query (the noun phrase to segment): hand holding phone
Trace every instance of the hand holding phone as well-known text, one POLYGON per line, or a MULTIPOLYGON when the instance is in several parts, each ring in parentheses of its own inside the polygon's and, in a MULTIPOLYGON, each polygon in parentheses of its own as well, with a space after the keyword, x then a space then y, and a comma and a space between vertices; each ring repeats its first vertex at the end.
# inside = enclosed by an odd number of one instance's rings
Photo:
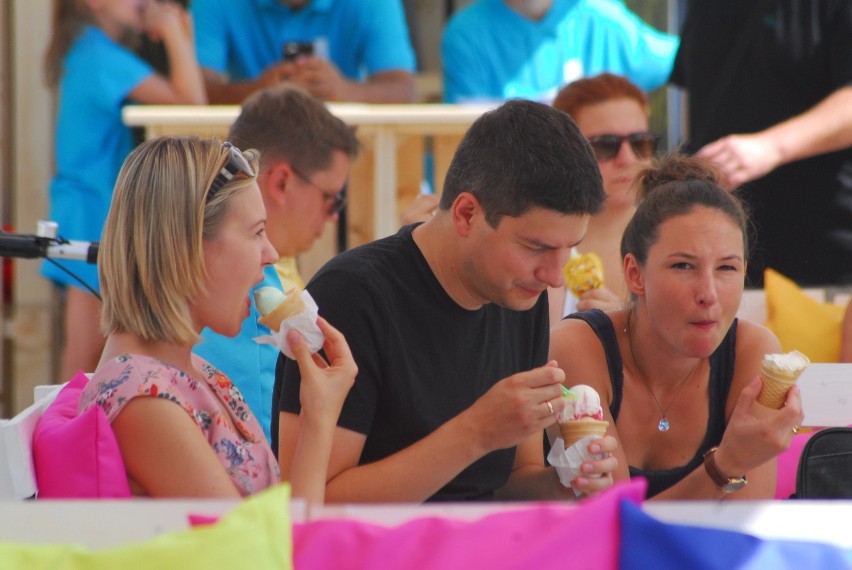
POLYGON ((294 41, 290 42, 285 42, 282 50, 284 62, 293 61, 301 57, 311 57, 314 53, 314 46, 313 42, 307 41, 294 41))

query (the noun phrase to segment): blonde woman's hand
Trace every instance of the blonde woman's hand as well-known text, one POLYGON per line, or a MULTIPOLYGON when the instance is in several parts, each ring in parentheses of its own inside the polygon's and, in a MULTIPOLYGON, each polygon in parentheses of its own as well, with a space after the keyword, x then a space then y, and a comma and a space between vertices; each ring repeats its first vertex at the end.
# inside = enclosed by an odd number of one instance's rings
POLYGON ((301 334, 294 330, 288 333, 287 340, 300 370, 301 378, 300 400, 303 414, 336 422, 347 394, 354 383, 357 367, 344 336, 320 316, 316 322, 326 338, 323 347, 326 359, 319 353, 311 354, 301 334))

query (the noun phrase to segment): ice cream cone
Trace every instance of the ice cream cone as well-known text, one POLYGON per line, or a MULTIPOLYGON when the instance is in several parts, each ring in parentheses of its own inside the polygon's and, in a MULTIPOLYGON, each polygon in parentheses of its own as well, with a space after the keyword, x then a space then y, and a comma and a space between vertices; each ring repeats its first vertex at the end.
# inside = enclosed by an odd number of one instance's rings
POLYGON ((768 355, 764 359, 760 373, 763 384, 762 389, 757 398, 757 402, 770 408, 779 409, 784 405, 787 393, 810 362, 805 355, 797 351, 793 351, 783 355, 768 355))
POLYGON ((586 291, 597 288, 602 287, 604 283, 603 268, 603 263, 600 257, 596 253, 579 254, 575 250, 563 269, 566 282, 566 287, 578 298, 582 296, 586 291))
POLYGON ((306 308, 301 298, 301 291, 297 289, 289 293, 282 302, 267 314, 258 318, 258 322, 273 331, 279 331, 282 320, 301 313, 306 308))
POLYGON ((565 448, 569 447, 584 437, 592 435, 603 437, 610 422, 588 418, 583 418, 575 421, 562 422, 558 424, 565 448))

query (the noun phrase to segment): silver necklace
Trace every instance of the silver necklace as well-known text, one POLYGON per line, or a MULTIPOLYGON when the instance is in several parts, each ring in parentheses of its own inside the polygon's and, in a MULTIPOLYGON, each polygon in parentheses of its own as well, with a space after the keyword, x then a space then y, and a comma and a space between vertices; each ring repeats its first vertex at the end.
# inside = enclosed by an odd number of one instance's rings
MULTIPOLYGON (((701 358, 693 368, 681 382, 674 395, 665 407, 662 406, 654 393, 648 385, 644 382, 640 381, 640 383, 651 395, 661 414, 661 418, 657 427, 658 431, 665 432, 670 429, 670 423, 667 417, 667 411, 678 397, 682 390, 696 371, 701 363, 701 358)), ((632 361, 636 366, 636 361, 633 350, 632 337, 630 333, 630 321, 632 312, 628 312, 624 331, 628 338, 628 342, 632 361)))

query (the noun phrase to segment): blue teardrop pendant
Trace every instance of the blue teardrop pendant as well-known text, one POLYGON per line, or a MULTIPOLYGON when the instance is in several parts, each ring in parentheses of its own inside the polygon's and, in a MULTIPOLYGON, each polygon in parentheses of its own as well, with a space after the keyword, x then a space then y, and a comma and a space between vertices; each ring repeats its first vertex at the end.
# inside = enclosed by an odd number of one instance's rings
POLYGON ((670 426, 669 422, 666 417, 663 417, 660 421, 658 425, 658 429, 660 432, 664 432, 669 430, 670 426))

